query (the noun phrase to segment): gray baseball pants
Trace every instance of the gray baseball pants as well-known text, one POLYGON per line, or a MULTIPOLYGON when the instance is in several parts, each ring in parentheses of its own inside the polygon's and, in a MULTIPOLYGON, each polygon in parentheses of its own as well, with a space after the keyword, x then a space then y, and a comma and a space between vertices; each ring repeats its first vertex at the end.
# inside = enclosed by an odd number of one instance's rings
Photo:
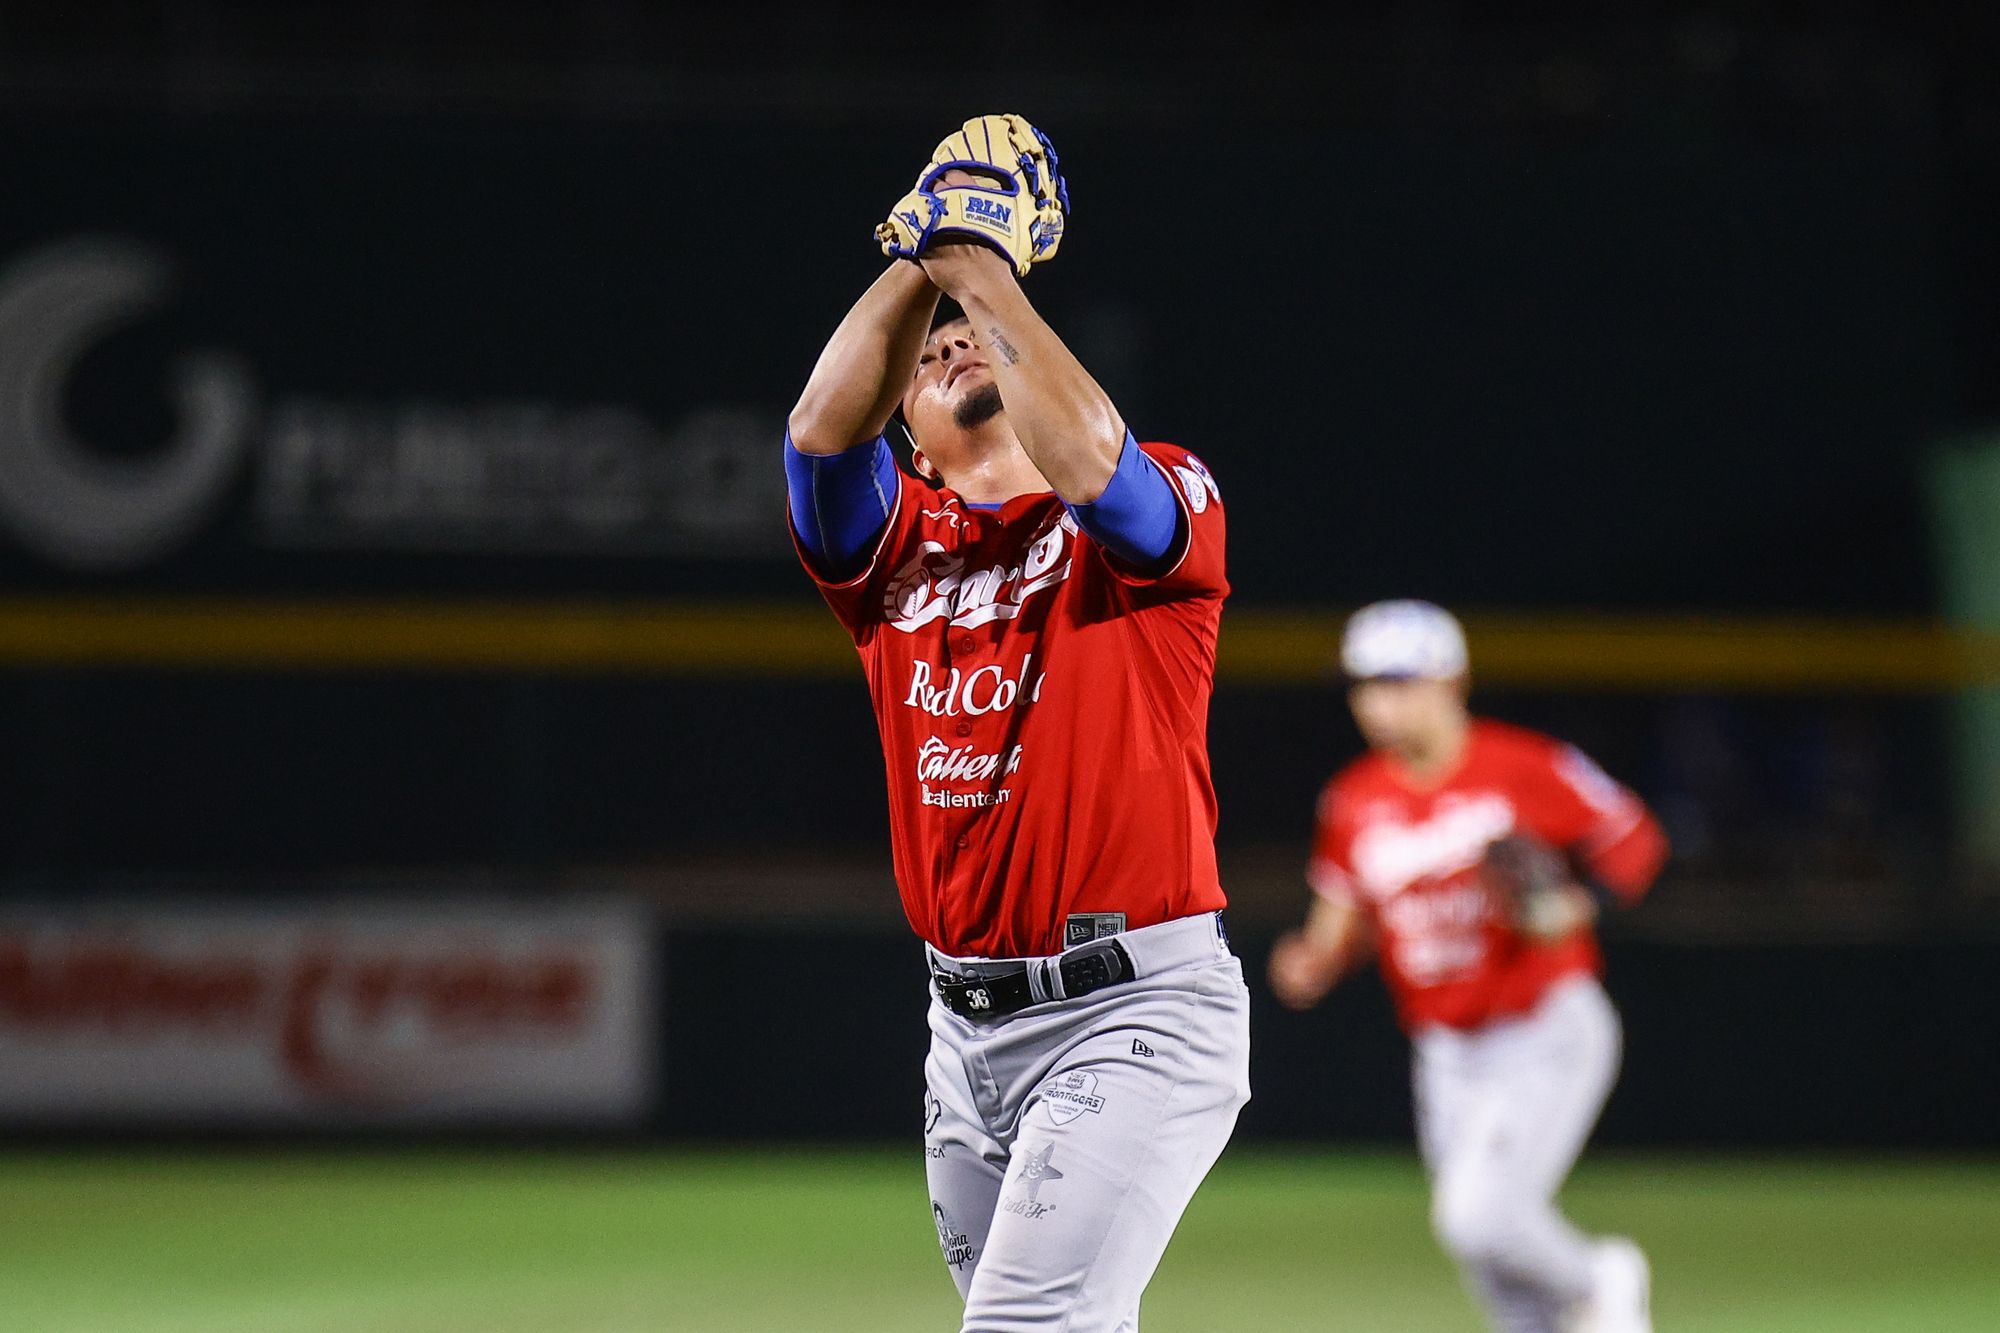
POLYGON ((962 1333, 1136 1333, 1141 1296, 1192 1194, 1220 1154, 1248 1097, 1248 995, 1239 964, 1211 912, 1117 935, 1134 964, 1134 979, 1072 1000, 1047 1002, 986 1023, 969 1021, 931 1002, 925 1144, 933 1213, 944 1257, 965 1304, 962 1333))
POLYGON ((1617 1075, 1622 1031, 1615 1011, 1597 979, 1582 975, 1556 984, 1530 1013, 1468 1032, 1434 1025, 1415 1033, 1413 1075, 1420 1147, 1432 1181, 1432 1225, 1494 1327, 1502 1333, 1557 1333, 1568 1310, 1591 1291, 1591 1241, 1560 1214, 1554 1198, 1585 1144, 1617 1075))

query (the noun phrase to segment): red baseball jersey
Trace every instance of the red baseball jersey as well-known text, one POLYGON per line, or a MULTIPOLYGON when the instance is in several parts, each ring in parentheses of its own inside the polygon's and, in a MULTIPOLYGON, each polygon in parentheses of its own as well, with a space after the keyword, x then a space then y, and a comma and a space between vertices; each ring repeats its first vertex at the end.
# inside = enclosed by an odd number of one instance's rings
POLYGON ((1398 766, 1378 752, 1365 755, 1332 779, 1321 793, 1309 880, 1318 894, 1358 904, 1376 925, 1379 963, 1406 1028, 1435 1024, 1471 1028, 1530 1009, 1550 986, 1571 974, 1601 972, 1601 956, 1594 934, 1586 929, 1554 943, 1536 943, 1517 932, 1480 878, 1479 865, 1490 842, 1513 833, 1528 834, 1568 853, 1577 868, 1628 901, 1636 901, 1650 885, 1667 855, 1665 836, 1641 800, 1572 746, 1525 729, 1476 718, 1461 767, 1437 786, 1415 786, 1398 766))
POLYGON ((1173 567, 1155 577, 1137 576, 1087 536, 1052 491, 1015 497, 997 510, 980 510, 900 473, 893 511, 862 572, 832 584, 801 557, 860 652, 887 765, 893 863, 906 916, 918 935, 949 956, 1000 958, 1060 952, 1071 914, 1122 913, 1129 930, 1224 906, 1212 843, 1217 815, 1205 739, 1225 579, 1225 520, 1216 481, 1196 457, 1169 445, 1145 442, 1139 449, 1165 474, 1180 506, 1183 537, 1173 567))

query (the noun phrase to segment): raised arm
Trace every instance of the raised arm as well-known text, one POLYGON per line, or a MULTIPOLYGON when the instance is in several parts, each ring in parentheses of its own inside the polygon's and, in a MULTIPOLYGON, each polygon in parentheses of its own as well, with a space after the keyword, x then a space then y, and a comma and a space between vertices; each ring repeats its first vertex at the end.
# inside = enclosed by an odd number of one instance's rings
POLYGON ((880 436, 910 379, 938 303, 939 290, 916 264, 897 262, 890 265, 847 313, 825 346, 787 423, 792 443, 801 454, 823 456, 841 453, 880 436))
POLYGON ((991 363, 1009 421, 1029 457, 1061 498, 1074 505, 1098 501, 1117 469, 1127 428, 1109 397, 1027 301, 1008 262, 995 251, 977 243, 935 244, 920 262, 929 279, 960 303, 991 363))

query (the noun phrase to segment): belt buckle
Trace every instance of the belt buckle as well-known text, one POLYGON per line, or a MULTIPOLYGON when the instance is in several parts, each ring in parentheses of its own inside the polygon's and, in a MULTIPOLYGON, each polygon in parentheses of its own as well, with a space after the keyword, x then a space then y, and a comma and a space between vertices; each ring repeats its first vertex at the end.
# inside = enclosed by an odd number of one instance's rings
POLYGON ((1086 994, 1112 983, 1114 973, 1108 950, 1090 949, 1073 954, 1070 961, 1075 970, 1075 982, 1073 986, 1066 981, 1066 989, 1072 989, 1078 994, 1086 994))
POLYGON ((1098 912, 1094 913, 1072 913, 1065 918, 1064 948, 1069 949, 1081 944, 1112 937, 1126 931, 1127 915, 1122 912, 1098 912))
POLYGON ((1073 997, 1083 995, 1132 978, 1134 973, 1129 957, 1121 944, 1114 938, 1104 938, 1068 951, 1061 960, 1065 993, 1073 997))

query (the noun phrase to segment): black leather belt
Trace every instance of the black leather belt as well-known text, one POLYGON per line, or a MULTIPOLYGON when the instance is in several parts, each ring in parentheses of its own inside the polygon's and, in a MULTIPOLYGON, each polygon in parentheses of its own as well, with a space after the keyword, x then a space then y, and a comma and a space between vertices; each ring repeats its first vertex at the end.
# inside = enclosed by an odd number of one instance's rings
POLYGON ((933 959, 931 969, 933 983, 942 1004, 953 1013, 970 1020, 989 1020, 1007 1016, 1032 1005, 1082 996, 1134 978, 1136 973, 1128 953, 1116 939, 1107 939, 1073 949, 1055 959, 1010 963, 981 963, 964 972, 949 970, 933 959))

